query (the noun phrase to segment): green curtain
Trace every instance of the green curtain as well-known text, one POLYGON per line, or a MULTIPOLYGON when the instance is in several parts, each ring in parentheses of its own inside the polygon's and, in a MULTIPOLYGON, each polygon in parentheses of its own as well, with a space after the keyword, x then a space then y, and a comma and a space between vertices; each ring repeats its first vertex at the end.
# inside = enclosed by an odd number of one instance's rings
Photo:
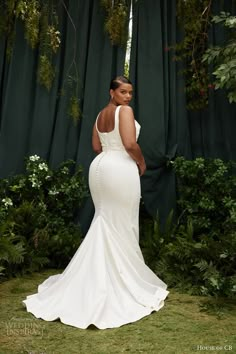
MULTIPOLYGON (((227 101, 225 93, 220 92, 212 93, 208 109, 194 113, 187 112, 185 103, 184 82, 183 78, 179 73, 181 67, 172 58, 172 53, 168 51, 168 47, 176 43, 181 37, 181 32, 176 22, 176 2, 169 0, 140 0, 134 3, 133 12, 133 37, 131 49, 131 62, 130 75, 135 87, 134 107, 136 118, 140 123, 142 127, 139 141, 145 156, 148 169, 146 173, 141 179, 143 201, 148 212, 155 217, 158 213, 163 225, 171 209, 175 210, 176 198, 176 184, 174 172, 169 161, 180 155, 190 159, 198 156, 209 157, 218 157, 226 159, 236 159, 235 140, 234 136, 236 129, 236 105, 230 105, 227 101)), ((214 2, 214 11, 232 9, 232 1, 214 2)), ((210 35, 212 43, 216 42, 223 32, 215 29, 210 35)))
MULTIPOLYGON (((220 90, 210 92, 209 104, 206 109, 201 111, 188 113, 189 128, 191 139, 191 148, 193 157, 201 156, 209 158, 220 158, 224 160, 236 160, 236 141, 235 137, 236 125, 236 105, 228 103, 227 97, 225 92, 220 90)), ((219 24, 215 26, 212 26, 209 32, 209 42, 215 45, 224 43, 227 39, 228 35, 219 24)), ((235 1, 229 0, 215 1, 213 3, 213 14, 219 14, 221 10, 236 15, 236 5, 235 1)))
POLYGON ((142 194, 145 206, 149 213, 155 217, 158 211, 160 219, 164 221, 171 209, 175 209, 175 176, 171 167, 166 164, 178 154, 184 155, 191 158, 191 147, 187 116, 185 105, 184 83, 183 79, 178 73, 179 68, 172 59, 167 47, 176 43, 178 35, 176 25, 176 10, 174 1, 146 0, 141 0, 134 4, 133 15, 133 39, 131 53, 131 78, 134 82, 135 90, 134 104, 135 114, 142 127, 139 141, 145 156, 148 168, 146 173, 142 178, 142 194))
MULTIPOLYGON (((0 90, 1 94, 0 117, 1 126, 0 135, 0 178, 23 171, 24 157, 31 154, 37 154, 47 159, 53 168, 70 157, 83 165, 86 174, 93 155, 91 145, 91 130, 98 111, 108 100, 109 83, 112 76, 119 72, 123 72, 125 53, 124 48, 112 47, 108 37, 104 31, 104 14, 99 1, 89 0, 85 1, 71 0, 67 3, 69 13, 76 28, 76 35, 69 17, 62 5, 59 12, 61 26, 62 42, 59 54, 55 56, 56 77, 52 88, 49 92, 38 84, 36 76, 38 60, 38 53, 30 48, 25 40, 21 23, 16 23, 16 38, 11 59, 9 64, 6 59, 5 41, 1 38, 0 45, 0 90), (68 84, 64 87, 66 91, 64 97, 59 94, 63 85, 67 79, 67 75, 74 58, 79 74, 79 95, 82 117, 79 124, 75 125, 67 113, 70 93, 68 84)), ((75 76, 75 69, 73 65, 68 75, 75 76)))

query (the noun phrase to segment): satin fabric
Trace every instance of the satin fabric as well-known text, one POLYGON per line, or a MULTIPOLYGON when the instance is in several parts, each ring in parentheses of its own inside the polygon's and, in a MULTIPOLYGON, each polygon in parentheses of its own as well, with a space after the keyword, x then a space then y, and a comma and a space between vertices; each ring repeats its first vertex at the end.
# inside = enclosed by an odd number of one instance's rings
MULTIPOLYGON (((155 275, 145 264, 139 245, 139 225, 140 181, 137 165, 133 159, 129 156, 124 147, 119 132, 119 117, 120 105, 115 112, 115 123, 114 130, 108 133, 102 133, 98 131, 103 151, 93 161, 90 166, 89 177, 89 185, 95 208, 95 214, 89 230, 81 245, 63 273, 51 276, 38 287, 38 293, 29 296, 23 301, 28 311, 36 317, 49 321, 59 319, 66 324, 84 329, 92 324, 101 329, 118 327, 125 324, 133 322, 163 307, 165 299, 168 293, 166 284, 155 275)), ((135 120, 136 132, 136 138, 138 138, 140 126, 135 120)))

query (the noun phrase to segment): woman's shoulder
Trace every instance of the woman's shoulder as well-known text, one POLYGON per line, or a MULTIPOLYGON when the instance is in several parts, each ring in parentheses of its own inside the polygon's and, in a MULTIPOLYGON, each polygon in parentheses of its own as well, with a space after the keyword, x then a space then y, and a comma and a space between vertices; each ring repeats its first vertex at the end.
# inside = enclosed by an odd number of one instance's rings
POLYGON ((132 107, 131 107, 127 105, 121 105, 119 106, 120 108, 120 112, 128 113, 133 114, 133 110, 132 107))

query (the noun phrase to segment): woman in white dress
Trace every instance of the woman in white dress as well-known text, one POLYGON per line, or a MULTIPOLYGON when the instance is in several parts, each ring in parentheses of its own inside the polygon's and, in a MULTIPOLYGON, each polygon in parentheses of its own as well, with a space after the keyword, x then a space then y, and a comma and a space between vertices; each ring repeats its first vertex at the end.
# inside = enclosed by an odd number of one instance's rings
POLYGON ((132 95, 132 84, 127 78, 120 76, 111 81, 110 90, 111 99, 109 103, 99 114, 94 125, 92 139, 93 148, 98 154, 91 164, 89 172, 89 185, 95 208, 95 214, 88 232, 82 243, 63 273, 52 276, 39 285, 38 293, 28 296, 23 302, 27 308, 35 317, 50 321, 59 319, 66 324, 84 329, 93 324, 99 329, 113 328, 136 321, 154 311, 158 311, 164 304, 164 300, 168 294, 166 284, 155 275, 145 264, 139 245, 139 227, 140 177, 145 172, 146 168, 144 157, 137 142, 140 126, 134 118, 133 112, 129 105, 132 95))

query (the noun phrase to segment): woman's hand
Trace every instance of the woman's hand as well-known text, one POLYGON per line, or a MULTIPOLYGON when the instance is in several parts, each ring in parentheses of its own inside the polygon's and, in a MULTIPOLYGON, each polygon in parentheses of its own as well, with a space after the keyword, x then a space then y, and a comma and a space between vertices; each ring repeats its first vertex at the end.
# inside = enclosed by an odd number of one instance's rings
POLYGON ((140 176, 141 176, 145 173, 146 169, 146 164, 144 160, 140 163, 137 163, 137 164, 139 171, 140 176))

